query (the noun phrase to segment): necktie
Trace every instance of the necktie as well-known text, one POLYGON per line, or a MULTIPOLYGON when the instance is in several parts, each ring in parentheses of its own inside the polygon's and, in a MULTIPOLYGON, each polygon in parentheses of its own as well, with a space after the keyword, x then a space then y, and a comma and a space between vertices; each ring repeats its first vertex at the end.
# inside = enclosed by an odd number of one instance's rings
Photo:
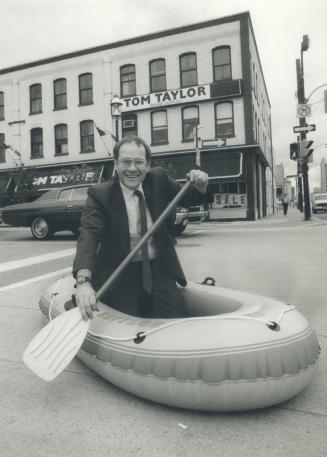
MULTIPOLYGON (((142 257, 142 280, 143 288, 149 293, 151 293, 152 287, 152 281, 151 266, 149 257, 148 242, 143 244, 141 249, 142 257)), ((141 237, 143 237, 147 231, 147 224, 146 207, 145 200, 143 194, 139 190, 135 190, 134 193, 139 199, 140 222, 141 224, 141 237)))

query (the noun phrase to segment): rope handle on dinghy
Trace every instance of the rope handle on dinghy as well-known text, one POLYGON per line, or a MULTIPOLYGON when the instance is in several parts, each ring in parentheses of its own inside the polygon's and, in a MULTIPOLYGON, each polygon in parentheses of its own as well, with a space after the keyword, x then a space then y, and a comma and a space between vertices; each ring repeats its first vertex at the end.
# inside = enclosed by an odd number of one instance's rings
MULTIPOLYGON (((276 321, 267 321, 267 320, 251 316, 233 315, 235 316, 207 316, 188 318, 181 319, 166 323, 154 329, 144 332, 140 331, 135 335, 124 337, 111 337, 107 335, 101 334, 88 330, 88 334, 89 334, 95 337, 107 339, 107 340, 121 342, 134 341, 135 344, 139 344, 143 342, 145 338, 151 335, 167 328, 189 322, 211 320, 237 320, 250 320, 264 323, 271 331, 280 331, 280 324, 285 314, 296 309, 292 304, 287 309, 282 311, 276 321)), ((52 320, 51 313, 54 300, 58 294, 57 290, 62 279, 59 279, 52 293, 49 308, 49 320, 52 320)), ((74 306, 77 306, 74 295, 72 295, 72 301, 74 306)), ((213 278, 205 278, 209 280, 213 278)))

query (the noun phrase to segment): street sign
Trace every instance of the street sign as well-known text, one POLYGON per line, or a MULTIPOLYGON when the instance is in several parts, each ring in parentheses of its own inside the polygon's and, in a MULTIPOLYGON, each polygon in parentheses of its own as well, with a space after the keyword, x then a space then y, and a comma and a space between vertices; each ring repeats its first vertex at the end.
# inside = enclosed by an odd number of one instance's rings
POLYGON ((217 138, 219 139, 214 139, 202 140, 202 148, 217 147, 221 147, 226 145, 226 139, 217 138))
POLYGON ((309 124, 311 125, 298 126, 294 126, 293 128, 293 132, 295 133, 306 132, 315 131, 316 129, 316 125, 314 124, 309 124))
POLYGON ((301 118, 309 116, 311 116, 311 105, 309 104, 299 104, 297 107, 297 117, 301 118))

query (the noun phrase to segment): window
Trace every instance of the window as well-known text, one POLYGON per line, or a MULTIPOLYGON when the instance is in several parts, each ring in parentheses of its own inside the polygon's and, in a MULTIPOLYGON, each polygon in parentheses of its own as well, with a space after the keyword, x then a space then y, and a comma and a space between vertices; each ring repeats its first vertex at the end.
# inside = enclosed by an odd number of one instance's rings
POLYGON ((58 200, 67 200, 67 201, 71 199, 72 189, 66 189, 62 191, 61 191, 59 195, 58 196, 58 200))
POLYGON ((234 135, 234 127, 233 110, 233 106, 232 102, 226 102, 222 103, 215 104, 215 110, 216 128, 215 130, 216 138, 220 138, 233 137, 234 135))
POLYGON ((4 92, 0 92, 0 120, 1 120, 5 119, 4 112, 4 92))
POLYGON ((69 154, 68 153, 68 138, 67 125, 65 124, 59 124, 55 126, 55 155, 69 154))
POLYGON ((194 137, 194 129, 199 123, 199 110, 197 106, 192 106, 190 107, 184 108, 182 111, 182 125, 183 141, 193 141, 194 137))
POLYGON ((231 79, 231 55, 229 46, 225 46, 213 49, 213 76, 214 82, 219 81, 231 79))
POLYGON ((78 188, 74 188, 72 192, 72 195, 71 199, 82 199, 87 198, 87 195, 88 187, 80 187, 78 188))
POLYGON ((31 130, 31 158, 42 158, 43 156, 43 133, 42 128, 35 128, 31 130))
POLYGON ((81 152, 93 152, 94 150, 94 126, 93 121, 89 120, 85 120, 87 121, 82 121, 80 124, 80 132, 81 148, 81 152))
POLYGON ((150 62, 149 66, 150 72, 150 92, 157 92, 161 91, 166 90, 166 78, 165 59, 158 59, 150 62))
POLYGON ((134 113, 129 113, 131 114, 126 114, 122 116, 122 137, 124 138, 128 136, 133 136, 131 135, 137 136, 138 134, 137 119, 137 115, 134 113))
POLYGON ((5 145, 5 134, 1 133, 0 134, 0 163, 4 163, 6 162, 5 153, 6 148, 5 145))
POLYGON ((42 111, 42 91, 41 84, 35 84, 30 86, 30 114, 34 114, 43 112, 42 111))
POLYGON ((63 109, 67 108, 67 96, 66 79, 62 78, 63 79, 58 79, 53 82, 54 90, 54 109, 57 110, 63 109))
POLYGON ((120 68, 120 75, 121 95, 122 97, 126 97, 134 95, 136 95, 136 84, 135 65, 131 64, 129 65, 125 65, 120 68))
POLYGON ((79 75, 79 103, 80 105, 84 105, 93 104, 93 91, 92 74, 90 73, 84 73, 86 74, 79 75))
POLYGON ((164 109, 160 111, 154 112, 151 113, 151 132, 152 144, 160 144, 168 142, 168 132, 167 117, 167 113, 164 109))
POLYGON ((180 81, 181 87, 193 86, 198 84, 197 71, 197 61, 195 53, 187 53, 189 54, 184 54, 180 56, 180 81))

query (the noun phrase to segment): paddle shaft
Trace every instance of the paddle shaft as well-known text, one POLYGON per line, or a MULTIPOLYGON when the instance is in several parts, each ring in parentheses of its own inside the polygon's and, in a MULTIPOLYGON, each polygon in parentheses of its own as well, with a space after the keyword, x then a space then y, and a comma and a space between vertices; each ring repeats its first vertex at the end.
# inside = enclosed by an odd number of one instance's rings
POLYGON ((99 300, 103 295, 112 285, 118 277, 131 261, 137 253, 152 235, 156 232, 159 227, 165 220, 169 214, 172 210, 177 204, 188 190, 191 184, 188 180, 163 212, 153 224, 146 233, 140 240, 133 249, 125 258, 108 279, 101 287, 96 294, 96 299, 99 300))

